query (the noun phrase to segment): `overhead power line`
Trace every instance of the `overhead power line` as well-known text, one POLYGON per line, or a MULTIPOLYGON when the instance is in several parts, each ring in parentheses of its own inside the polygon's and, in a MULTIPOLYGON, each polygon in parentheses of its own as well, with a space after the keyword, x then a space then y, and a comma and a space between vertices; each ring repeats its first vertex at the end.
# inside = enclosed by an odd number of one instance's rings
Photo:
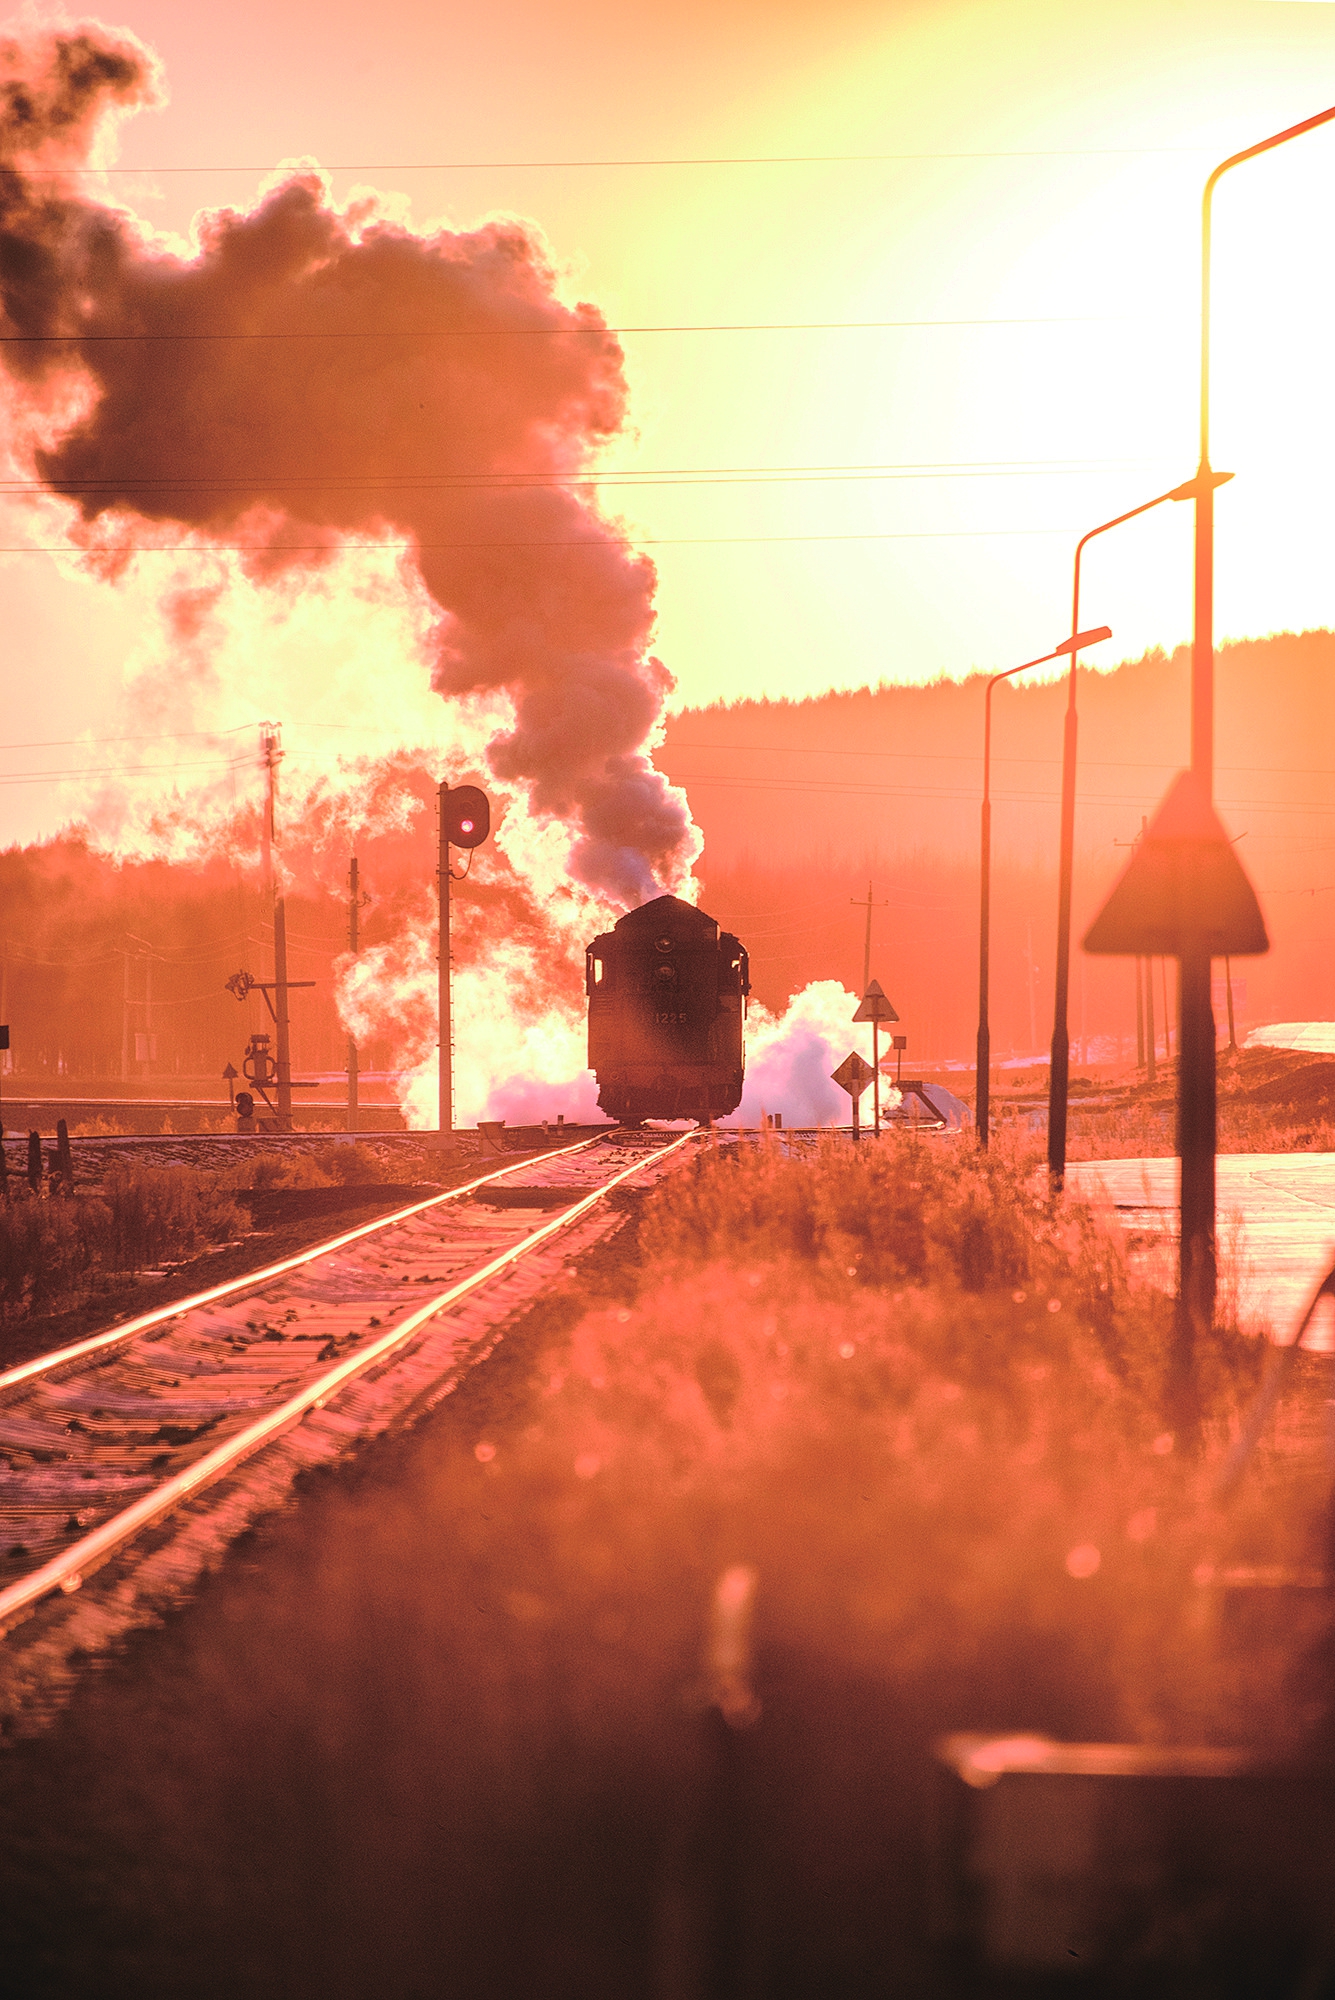
POLYGON ((624 336, 661 334, 862 331, 1125 323, 1125 315, 1092 314, 1082 315, 977 316, 972 317, 813 322, 656 323, 615 326, 585 322, 537 327, 430 327, 409 329, 140 331, 108 332, 0 333, 0 345, 84 345, 113 343, 274 341, 423 340, 466 338, 547 338, 624 336))
POLYGON ((248 723, 224 729, 195 731, 173 731, 105 738, 83 737, 72 739, 52 739, 24 742, 0 743, 0 752, 49 747, 96 747, 107 744, 134 742, 180 741, 195 738, 207 739, 232 734, 259 727, 259 723, 248 723))
MULTIPOLYGON (((748 779, 723 776, 676 778, 672 781, 684 789, 696 788, 757 789, 827 796, 842 795, 854 798, 926 798, 977 801, 976 788, 935 787, 812 780, 807 781, 748 779)), ((1335 804, 1297 801, 1282 802, 1228 799, 1229 809, 1282 814, 1328 816, 1335 812, 1335 804)), ((1144 795, 1087 794, 1082 802, 1087 806, 1142 807, 1145 801, 1144 795)), ((1059 804, 1058 792, 1018 792, 994 793, 994 797, 1009 803, 1059 804)))
POLYGON ((901 540, 1036 537, 1077 533, 1073 525, 1034 529, 871 532, 743 536, 643 537, 604 535, 579 539, 450 542, 332 540, 313 544, 227 543, 220 542, 81 547, 75 544, 0 546, 0 555, 37 553, 81 557, 147 555, 209 555, 232 552, 272 555, 285 553, 335 555, 346 550, 419 553, 489 550, 575 549, 600 552, 610 547, 640 547, 897 541, 901 540))
POLYGON ((1176 155, 1202 156, 1209 148, 1164 145, 1159 147, 943 150, 845 154, 719 156, 661 156, 584 159, 444 161, 323 164, 291 158, 266 164, 179 164, 152 166, 118 165, 50 168, 23 167, 23 178, 68 178, 74 176, 115 176, 238 173, 259 174, 319 172, 397 173, 410 172, 477 172, 832 165, 863 165, 940 161, 1155 157, 1176 155))
MULTIPOLYGON (((936 753, 919 750, 861 749, 815 745, 754 744, 745 742, 709 743, 668 736, 659 747, 667 754, 689 749, 723 752, 731 756, 785 754, 822 757, 864 757, 893 758, 918 763, 926 761, 981 765, 981 748, 936 753)), ((1082 768, 1122 769, 1170 772, 1178 768, 1172 759, 1105 759, 1081 757, 1082 768)), ((1216 762, 1215 772, 1247 775, 1295 775, 1330 778, 1329 770, 1318 767, 1225 766, 1216 762)), ((993 752, 993 764, 1028 765, 1057 768, 1062 759, 1052 756, 1029 756, 993 752)), ((903 691, 918 692, 921 684, 896 684, 903 691)), ((1062 680, 1032 685, 1061 689, 1062 680)))
POLYGON ((220 763, 211 761, 172 764, 163 766, 141 765, 95 767, 72 767, 28 773, 0 773, 0 784, 6 785, 51 782, 64 779, 109 776, 134 776, 154 778, 170 778, 183 771, 210 770, 222 772, 251 768, 247 762, 220 763))
POLYGON ((312 474, 219 479, 179 476, 150 478, 139 475, 0 481, 0 493, 53 495, 182 491, 215 493, 292 491, 373 492, 400 490, 415 492, 565 490, 672 485, 795 483, 850 480, 979 478, 1080 475, 1170 462, 1166 456, 1120 459, 875 463, 781 467, 721 467, 621 469, 573 474, 557 472, 419 474, 346 477, 312 474))

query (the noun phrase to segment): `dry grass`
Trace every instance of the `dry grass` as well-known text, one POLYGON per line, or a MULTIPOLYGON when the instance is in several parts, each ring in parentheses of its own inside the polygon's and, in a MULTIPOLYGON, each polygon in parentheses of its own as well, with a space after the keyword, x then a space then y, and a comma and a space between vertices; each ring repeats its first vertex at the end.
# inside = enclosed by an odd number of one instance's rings
MULTIPOLYGON (((1175 1109, 1170 1101, 1131 1102, 1109 1109, 1071 1107, 1068 1134, 1068 1157, 1074 1160, 1171 1156, 1175 1151, 1175 1109)), ((1310 1151, 1335 1151, 1335 1126, 1328 1118, 1292 1108, 1233 1102, 1221 1095, 1218 1106, 1218 1150, 1225 1154, 1310 1151)))
POLYGON ((0 1209, 0 1322, 75 1305, 98 1288, 100 1282, 144 1269, 243 1234, 250 1224, 228 1194, 210 1178, 179 1168, 116 1166, 107 1175, 97 1193, 34 1198, 23 1182, 0 1209))
POLYGON ((876 1149, 823 1146, 801 1159, 768 1147, 708 1155, 651 1201, 640 1228, 648 1284, 635 1304, 590 1312, 545 1363, 545 1421, 482 1466, 488 1517, 522 1519, 533 1550, 532 1604, 545 1603, 552 1569, 595 1595, 580 1615, 599 1616, 634 1579, 674 1572, 688 1547, 706 1575, 742 1559, 760 1569, 767 1638, 845 1673, 974 1690, 972 1720, 983 1726, 1070 1726, 1137 1739, 1291 1741, 1314 1723, 1319 1705, 1303 1663, 1326 1629, 1320 1600, 1236 1650, 1222 1621, 1220 1594, 1192 1582, 1201 1563, 1229 1558, 1306 1566, 1322 1562, 1322 1460, 1299 1420, 1272 1440, 1229 1517, 1210 1502, 1210 1480, 1259 1378, 1259 1344, 1224 1330, 1200 1363, 1205 1455, 1190 1460, 1165 1428, 1163 1402, 1170 1305, 1136 1285, 1087 1212, 1048 1207, 1034 1159, 893 1139, 876 1149), (585 1578, 587 1546, 599 1552, 595 1579, 585 1578))
POLYGON ((398 1181, 412 1182, 415 1166, 396 1150, 378 1151, 364 1143, 330 1143, 321 1147, 318 1159, 310 1152, 286 1148, 249 1157, 223 1173, 220 1184, 232 1190, 259 1191, 331 1187, 336 1185, 379 1184, 398 1181))

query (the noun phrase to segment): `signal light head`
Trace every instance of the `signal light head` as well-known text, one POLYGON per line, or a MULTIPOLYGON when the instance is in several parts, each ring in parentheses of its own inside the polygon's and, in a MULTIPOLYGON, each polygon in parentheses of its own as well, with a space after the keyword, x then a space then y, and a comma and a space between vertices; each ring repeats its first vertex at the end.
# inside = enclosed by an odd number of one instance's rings
POLYGON ((485 793, 475 786, 449 787, 443 783, 440 788, 441 840, 465 849, 475 848, 487 840, 490 830, 490 805, 485 793))

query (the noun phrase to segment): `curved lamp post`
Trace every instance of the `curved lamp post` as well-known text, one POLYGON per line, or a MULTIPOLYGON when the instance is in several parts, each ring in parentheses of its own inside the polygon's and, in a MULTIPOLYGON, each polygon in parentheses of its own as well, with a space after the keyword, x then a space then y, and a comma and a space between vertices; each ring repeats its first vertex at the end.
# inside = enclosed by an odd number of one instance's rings
MULTIPOLYGON (((1054 1026, 1050 1060, 1048 1160, 1051 1187, 1055 1193, 1064 1183, 1069 1083, 1069 1042, 1068 1019, 1072 874, 1077 755, 1077 650, 1072 644, 1063 748, 1059 864, 1059 899, 1056 956, 1054 1026)), ((1197 497, 1198 483, 1194 478, 1088 531, 1077 543, 1074 562, 1072 633, 1078 634, 1082 556, 1088 542, 1168 501, 1183 501, 1197 497)), ((1225 472, 1208 475, 1215 486, 1234 476, 1225 472)))
MULTIPOLYGON (((1194 1337, 1208 1333, 1213 1324, 1216 1289, 1216 1057, 1209 960, 1199 955, 1182 961, 1179 988, 1179 1050, 1177 1146, 1181 1163, 1179 1265, 1179 1341, 1188 1367, 1194 1337)), ((1213 798, 1213 574, 1214 476, 1209 460, 1211 253, 1212 199, 1217 184, 1227 171, 1335 120, 1334 106, 1225 158, 1206 179, 1202 200, 1200 458, 1195 484, 1194 616, 1191 711, 1191 766, 1208 802, 1213 798)))
POLYGON ((980 859, 979 1008, 976 1061, 976 1127, 979 1146, 986 1149, 989 1143, 990 1073, 989 981, 990 977, 990 846, 991 842, 990 747, 993 692, 998 682, 1111 637, 1111 630, 1105 626, 1075 633, 1047 654, 992 676, 986 684, 980 859))

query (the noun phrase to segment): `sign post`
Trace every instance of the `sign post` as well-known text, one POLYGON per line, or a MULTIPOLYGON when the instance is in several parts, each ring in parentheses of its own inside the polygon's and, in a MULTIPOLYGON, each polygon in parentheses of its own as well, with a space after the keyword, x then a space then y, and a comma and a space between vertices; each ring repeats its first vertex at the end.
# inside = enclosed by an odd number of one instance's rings
POLYGON ((873 1039, 872 1071, 874 1082, 874 1134, 879 1139, 880 1118, 879 1083, 880 1079, 879 1028, 882 1023, 897 1023, 899 1017, 877 981, 871 980, 867 987, 862 1000, 853 1018, 855 1024, 867 1022, 872 1023, 873 1039))
POLYGON ((1211 958, 1263 954, 1270 948, 1257 897, 1196 773, 1178 775, 1083 943, 1086 951, 1098 954, 1178 958, 1179 986, 1177 1146, 1180 1159, 1179 1282, 1170 1386, 1180 1421, 1190 1435, 1195 1428, 1193 1372, 1195 1344, 1212 1330, 1216 1295, 1215 1188, 1216 1116, 1216 1033, 1211 1001, 1211 958))
POLYGON ((832 1079, 849 1095, 852 1102, 852 1130, 854 1143, 860 1139, 860 1124, 859 1101, 862 1094, 873 1079, 874 1072, 858 1052, 851 1052, 832 1074, 832 1079))

